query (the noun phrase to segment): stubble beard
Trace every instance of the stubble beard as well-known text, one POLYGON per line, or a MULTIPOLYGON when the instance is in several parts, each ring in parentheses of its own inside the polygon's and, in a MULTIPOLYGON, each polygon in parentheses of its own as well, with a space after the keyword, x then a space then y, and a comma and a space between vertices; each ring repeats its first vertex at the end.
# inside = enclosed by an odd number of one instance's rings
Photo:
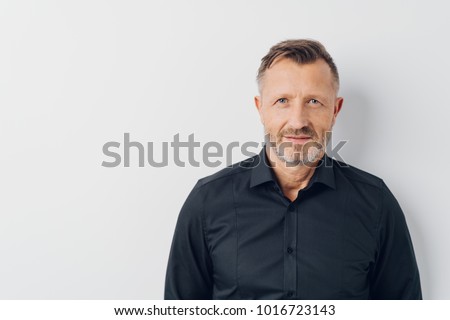
POLYGON ((270 134, 264 127, 266 144, 274 151, 278 159, 282 161, 287 167, 304 166, 310 166, 317 162, 323 156, 326 149, 326 146, 331 138, 331 130, 323 132, 321 139, 314 130, 309 127, 303 127, 305 128, 295 130, 291 129, 281 131, 276 135, 270 134), (291 134, 297 135, 304 134, 311 136, 311 141, 304 144, 296 144, 291 142, 283 141, 282 140, 284 136, 291 134))

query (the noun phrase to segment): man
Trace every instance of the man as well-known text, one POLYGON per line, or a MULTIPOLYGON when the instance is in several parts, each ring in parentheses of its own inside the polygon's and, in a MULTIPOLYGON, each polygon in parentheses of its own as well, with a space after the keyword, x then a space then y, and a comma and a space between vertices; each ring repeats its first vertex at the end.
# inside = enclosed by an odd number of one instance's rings
POLYGON ((198 181, 182 208, 178 219, 167 268, 165 299, 422 299, 418 270, 410 237, 402 210, 394 197, 382 180, 370 174, 330 158, 325 154, 325 146, 344 99, 338 96, 339 82, 338 71, 330 55, 319 42, 310 40, 288 40, 275 45, 263 59, 257 77, 260 95, 254 98, 266 135, 266 144, 260 154, 198 181))

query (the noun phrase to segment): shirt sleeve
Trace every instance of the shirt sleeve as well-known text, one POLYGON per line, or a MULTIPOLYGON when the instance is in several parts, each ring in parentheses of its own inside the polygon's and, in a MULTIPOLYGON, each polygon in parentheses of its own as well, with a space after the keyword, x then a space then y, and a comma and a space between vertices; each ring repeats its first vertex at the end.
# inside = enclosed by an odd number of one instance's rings
POLYGON ((180 212, 175 230, 169 257, 166 275, 164 296, 165 300, 182 299, 201 300, 212 299, 213 280, 212 279, 212 263, 206 241, 206 234, 204 226, 203 198, 200 191, 201 189, 198 181, 197 184, 191 192, 185 202, 180 212))
POLYGON ((371 277, 370 290, 372 299, 407 299, 409 300, 422 299, 421 287, 418 269, 411 239, 404 215, 396 199, 383 182, 381 216, 378 231, 378 249, 377 258, 373 270, 371 270, 371 277))

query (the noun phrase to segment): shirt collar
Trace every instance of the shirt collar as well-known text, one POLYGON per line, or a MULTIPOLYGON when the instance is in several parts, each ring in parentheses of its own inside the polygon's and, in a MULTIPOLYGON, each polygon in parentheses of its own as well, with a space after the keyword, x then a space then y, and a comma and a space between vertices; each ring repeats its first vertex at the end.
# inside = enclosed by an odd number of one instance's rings
MULTIPOLYGON (((251 173, 250 188, 251 188, 269 181, 277 182, 275 174, 269 163, 266 152, 266 146, 264 146, 259 154, 254 158, 255 162, 251 173)), ((329 157, 325 154, 318 164, 309 184, 310 185, 317 183, 320 183, 328 186, 333 189, 336 189, 335 183, 335 179, 333 167, 334 163, 332 158, 329 157)))

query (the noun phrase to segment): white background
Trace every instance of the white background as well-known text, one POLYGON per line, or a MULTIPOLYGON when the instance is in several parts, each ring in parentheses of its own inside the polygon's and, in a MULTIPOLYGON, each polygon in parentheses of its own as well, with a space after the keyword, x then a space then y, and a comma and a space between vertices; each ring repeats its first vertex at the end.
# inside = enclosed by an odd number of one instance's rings
MULTIPOLYGON (((341 75, 341 94, 346 101, 335 127, 334 140, 350 140, 340 153, 345 161, 383 178, 397 198, 405 213, 415 247, 425 299, 450 299, 450 231, 448 192, 449 170, 448 166, 449 88, 450 55, 448 5, 445 1, 136 1, 23 1, 1 0, 0 9, 0 299, 162 299, 167 257, 178 212, 196 180, 221 168, 195 167, 175 167, 171 157, 166 168, 139 167, 135 152, 130 167, 104 168, 101 161, 112 161, 102 153, 103 144, 111 140, 122 143, 125 131, 140 143, 154 142, 157 154, 161 154, 161 142, 170 141, 177 132, 184 142, 192 132, 202 145, 209 141, 217 141, 225 145, 231 142, 262 141, 262 129, 253 101, 256 90, 255 78, 261 57, 277 42, 291 38, 313 38, 321 41, 334 58, 341 75)), ((245 158, 236 151, 232 162, 245 158)), ((201 159, 201 150, 196 150, 197 160, 201 159)))

